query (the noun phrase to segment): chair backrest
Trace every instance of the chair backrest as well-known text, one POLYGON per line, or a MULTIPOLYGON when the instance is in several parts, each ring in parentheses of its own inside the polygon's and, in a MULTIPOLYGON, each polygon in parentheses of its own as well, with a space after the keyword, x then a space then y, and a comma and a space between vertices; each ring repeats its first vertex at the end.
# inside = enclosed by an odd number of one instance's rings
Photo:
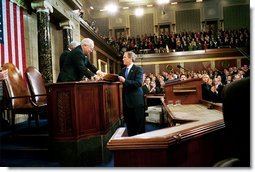
POLYGON ((8 96, 9 97, 11 101, 10 100, 13 109, 22 108, 31 108, 32 106, 32 104, 30 102, 30 94, 21 74, 17 67, 11 63, 7 63, 2 66, 3 70, 8 69, 8 74, 7 78, 4 81, 5 86, 7 90, 8 96))
POLYGON ((34 67, 31 66, 27 68, 25 72, 25 75, 27 79, 29 89, 32 96, 33 101, 37 104, 46 104, 47 100, 46 93, 45 85, 45 81, 42 74, 34 67))

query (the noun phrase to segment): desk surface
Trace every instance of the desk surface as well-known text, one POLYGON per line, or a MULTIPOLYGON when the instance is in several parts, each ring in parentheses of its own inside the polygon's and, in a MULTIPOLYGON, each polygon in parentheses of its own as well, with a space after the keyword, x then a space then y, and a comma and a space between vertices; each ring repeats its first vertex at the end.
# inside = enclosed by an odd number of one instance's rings
POLYGON ((214 109, 209 109, 205 106, 201 104, 188 104, 184 105, 179 105, 173 106, 175 105, 169 105, 167 106, 170 110, 175 118, 176 119, 191 120, 193 121, 189 122, 179 125, 162 129, 153 131, 130 137, 128 138, 137 138, 158 137, 169 137, 170 135, 174 135, 177 133, 184 131, 190 130, 201 126, 220 121, 223 121, 223 114, 221 111, 214 109))
POLYGON ((192 120, 205 120, 209 122, 209 121, 214 120, 218 120, 223 118, 222 112, 219 111, 215 109, 208 109, 207 107, 200 104, 189 104, 187 105, 167 105, 167 106, 170 110, 175 118, 179 119, 192 120))

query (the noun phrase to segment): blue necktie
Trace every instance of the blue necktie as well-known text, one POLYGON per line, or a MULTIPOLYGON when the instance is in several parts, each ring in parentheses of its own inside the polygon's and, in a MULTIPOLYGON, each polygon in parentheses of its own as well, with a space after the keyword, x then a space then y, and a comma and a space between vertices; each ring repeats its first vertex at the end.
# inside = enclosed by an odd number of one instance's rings
POLYGON ((128 68, 126 68, 125 74, 125 78, 127 78, 128 74, 128 68))

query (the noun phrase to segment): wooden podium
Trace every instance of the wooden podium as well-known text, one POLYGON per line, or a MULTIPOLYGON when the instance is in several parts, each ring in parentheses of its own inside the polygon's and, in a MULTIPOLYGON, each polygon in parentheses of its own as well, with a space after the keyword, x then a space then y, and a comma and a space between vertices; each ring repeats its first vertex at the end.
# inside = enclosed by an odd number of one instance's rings
POLYGON ((165 101, 168 105, 168 101, 171 100, 174 102, 176 102, 176 100, 180 100, 181 102, 181 104, 192 104, 199 103, 202 98, 202 91, 201 86, 202 82, 200 78, 196 79, 191 79, 182 81, 178 81, 174 82, 166 83, 164 87, 165 93, 165 101))
POLYGON ((86 82, 69 82, 49 84, 46 86, 47 92, 48 115, 49 123, 49 131, 52 151, 55 153, 64 166, 92 166, 97 163, 103 162, 108 158, 105 146, 110 137, 121 124, 122 114, 122 97, 121 86, 119 82, 93 81, 88 81, 86 82))

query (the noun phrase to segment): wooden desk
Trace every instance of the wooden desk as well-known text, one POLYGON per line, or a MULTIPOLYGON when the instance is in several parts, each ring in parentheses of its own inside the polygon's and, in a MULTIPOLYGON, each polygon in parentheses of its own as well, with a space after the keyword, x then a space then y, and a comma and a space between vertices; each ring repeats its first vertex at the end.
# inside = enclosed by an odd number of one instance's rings
POLYGON ((49 127, 50 138, 52 143, 52 149, 64 165, 79 166, 93 165, 93 163, 98 163, 103 162, 106 158, 105 145, 114 132, 120 125, 122 117, 122 97, 121 86, 119 82, 114 82, 114 83, 102 81, 90 81, 86 82, 70 82, 49 84, 46 86, 47 92, 49 127))
POLYGON ((191 79, 183 81, 178 81, 174 82, 166 83, 164 87, 165 93, 165 100, 166 104, 169 100, 172 100, 174 103, 176 100, 180 100, 182 105, 183 104, 200 103, 200 101, 202 98, 201 84, 202 82, 200 78, 196 79, 191 79))
POLYGON ((114 154, 115 166, 122 167, 209 167, 214 165, 215 163, 224 158, 224 129, 225 127, 222 112, 215 109, 207 109, 207 106, 200 104, 190 104, 188 105, 182 105, 176 106, 170 105, 166 107, 174 118, 181 120, 185 120, 190 121, 180 125, 166 128, 130 137, 126 137, 124 128, 118 129, 109 141, 107 146, 114 154))

